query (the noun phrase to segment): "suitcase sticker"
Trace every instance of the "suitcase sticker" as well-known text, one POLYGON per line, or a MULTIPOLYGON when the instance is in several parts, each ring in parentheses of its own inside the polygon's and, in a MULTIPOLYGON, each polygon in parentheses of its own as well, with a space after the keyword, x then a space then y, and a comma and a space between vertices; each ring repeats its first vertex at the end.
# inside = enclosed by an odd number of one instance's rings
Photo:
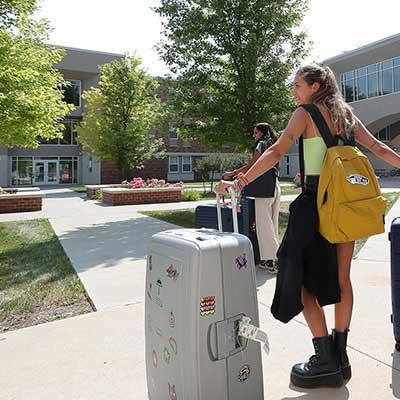
POLYGON ((209 296, 205 297, 202 297, 200 301, 200 315, 202 316, 206 316, 215 314, 215 296, 209 296))

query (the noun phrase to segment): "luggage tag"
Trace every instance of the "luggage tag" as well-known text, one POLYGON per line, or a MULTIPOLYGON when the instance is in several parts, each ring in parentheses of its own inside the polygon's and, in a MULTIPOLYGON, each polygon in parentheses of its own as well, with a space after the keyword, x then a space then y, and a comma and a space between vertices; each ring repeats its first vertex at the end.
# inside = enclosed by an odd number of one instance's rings
POLYGON ((267 355, 270 353, 270 348, 269 341, 267 333, 262 330, 254 325, 250 324, 251 319, 249 317, 243 316, 239 323, 239 328, 238 335, 251 340, 259 342, 264 344, 263 348, 267 355))

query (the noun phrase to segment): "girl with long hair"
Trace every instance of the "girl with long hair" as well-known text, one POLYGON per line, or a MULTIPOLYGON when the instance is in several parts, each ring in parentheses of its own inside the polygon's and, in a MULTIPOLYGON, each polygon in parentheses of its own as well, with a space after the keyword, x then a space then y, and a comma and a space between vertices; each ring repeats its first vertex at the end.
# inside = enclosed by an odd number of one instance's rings
MULTIPOLYGON (((243 195, 255 198, 255 211, 256 231, 260 257, 259 267, 265 269, 271 274, 276 274, 278 270, 277 257, 277 252, 279 245, 279 234, 278 230, 279 224, 280 188, 277 176, 277 167, 270 174, 265 173, 264 178, 257 182, 251 187, 246 188, 243 195)), ((223 178, 228 179, 236 176, 240 173, 245 173, 259 158, 263 153, 277 141, 277 137, 271 126, 267 123, 263 122, 255 125, 253 129, 253 137, 255 141, 255 146, 253 152, 253 156, 247 165, 232 171, 224 173, 223 178)))
POLYGON ((347 340, 353 308, 353 294, 350 276, 350 269, 355 241, 331 245, 318 233, 318 216, 316 204, 316 194, 319 176, 326 150, 326 146, 316 125, 308 112, 303 105, 311 106, 327 124, 332 135, 336 135, 345 142, 352 138, 375 155, 400 169, 400 156, 386 145, 374 137, 353 113, 349 105, 344 101, 333 73, 329 67, 314 64, 301 67, 294 76, 293 95, 298 106, 278 141, 267 150, 248 171, 233 182, 220 181, 215 190, 224 194, 230 185, 238 192, 260 175, 278 162, 302 134, 303 134, 305 178, 303 191, 290 206, 290 216, 285 236, 278 251, 279 268, 274 298, 271 310, 275 317, 286 322, 302 311, 312 335, 315 353, 308 361, 293 365, 291 373, 291 381, 295 386, 303 387, 340 386, 346 380, 351 379, 351 368, 346 350, 347 340), (335 304, 334 331, 329 335, 323 305, 335 304))

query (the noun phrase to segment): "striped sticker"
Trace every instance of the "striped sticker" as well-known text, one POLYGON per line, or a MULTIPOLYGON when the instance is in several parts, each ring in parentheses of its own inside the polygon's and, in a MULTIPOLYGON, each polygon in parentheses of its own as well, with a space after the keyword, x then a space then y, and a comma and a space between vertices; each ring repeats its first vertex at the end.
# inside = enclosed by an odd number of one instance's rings
POLYGON ((200 315, 202 316, 206 316, 215 314, 215 296, 209 296, 205 297, 202 297, 200 301, 200 315))

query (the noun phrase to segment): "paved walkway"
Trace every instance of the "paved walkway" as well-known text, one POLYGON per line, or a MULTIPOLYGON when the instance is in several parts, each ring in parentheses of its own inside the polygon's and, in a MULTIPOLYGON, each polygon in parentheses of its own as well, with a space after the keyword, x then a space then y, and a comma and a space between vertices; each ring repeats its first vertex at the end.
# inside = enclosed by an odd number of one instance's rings
MULTIPOLYGON (((2 369, 0 375, 0 400, 81 400, 146 399, 146 385, 144 367, 144 337, 143 324, 144 302, 144 274, 146 243, 153 233, 171 228, 172 225, 138 214, 143 206, 108 207, 99 205, 65 189, 48 190, 43 212, 0 216, 0 221, 44 217, 48 217, 62 244, 99 311, 95 313, 24 329, 0 335, 0 356, 7 367, 2 369)), ((390 311, 390 272, 387 235, 372 237, 353 263, 352 274, 355 296, 354 314, 348 346, 355 376, 345 387, 337 389, 300 390, 287 384, 291 364, 308 358, 312 350, 309 331, 301 315, 285 325, 271 318, 270 309, 276 279, 264 271, 257 271, 258 295, 261 326, 269 333, 272 350, 269 356, 263 355, 263 368, 266 400, 302 399, 306 400, 335 399, 387 399, 400 398, 400 356, 394 351, 390 311)), ((394 216, 400 215, 400 200, 387 216, 387 228, 394 216)), ((328 308, 328 317, 332 322, 332 307, 328 308)), ((183 209, 196 204, 183 203, 183 209)))

